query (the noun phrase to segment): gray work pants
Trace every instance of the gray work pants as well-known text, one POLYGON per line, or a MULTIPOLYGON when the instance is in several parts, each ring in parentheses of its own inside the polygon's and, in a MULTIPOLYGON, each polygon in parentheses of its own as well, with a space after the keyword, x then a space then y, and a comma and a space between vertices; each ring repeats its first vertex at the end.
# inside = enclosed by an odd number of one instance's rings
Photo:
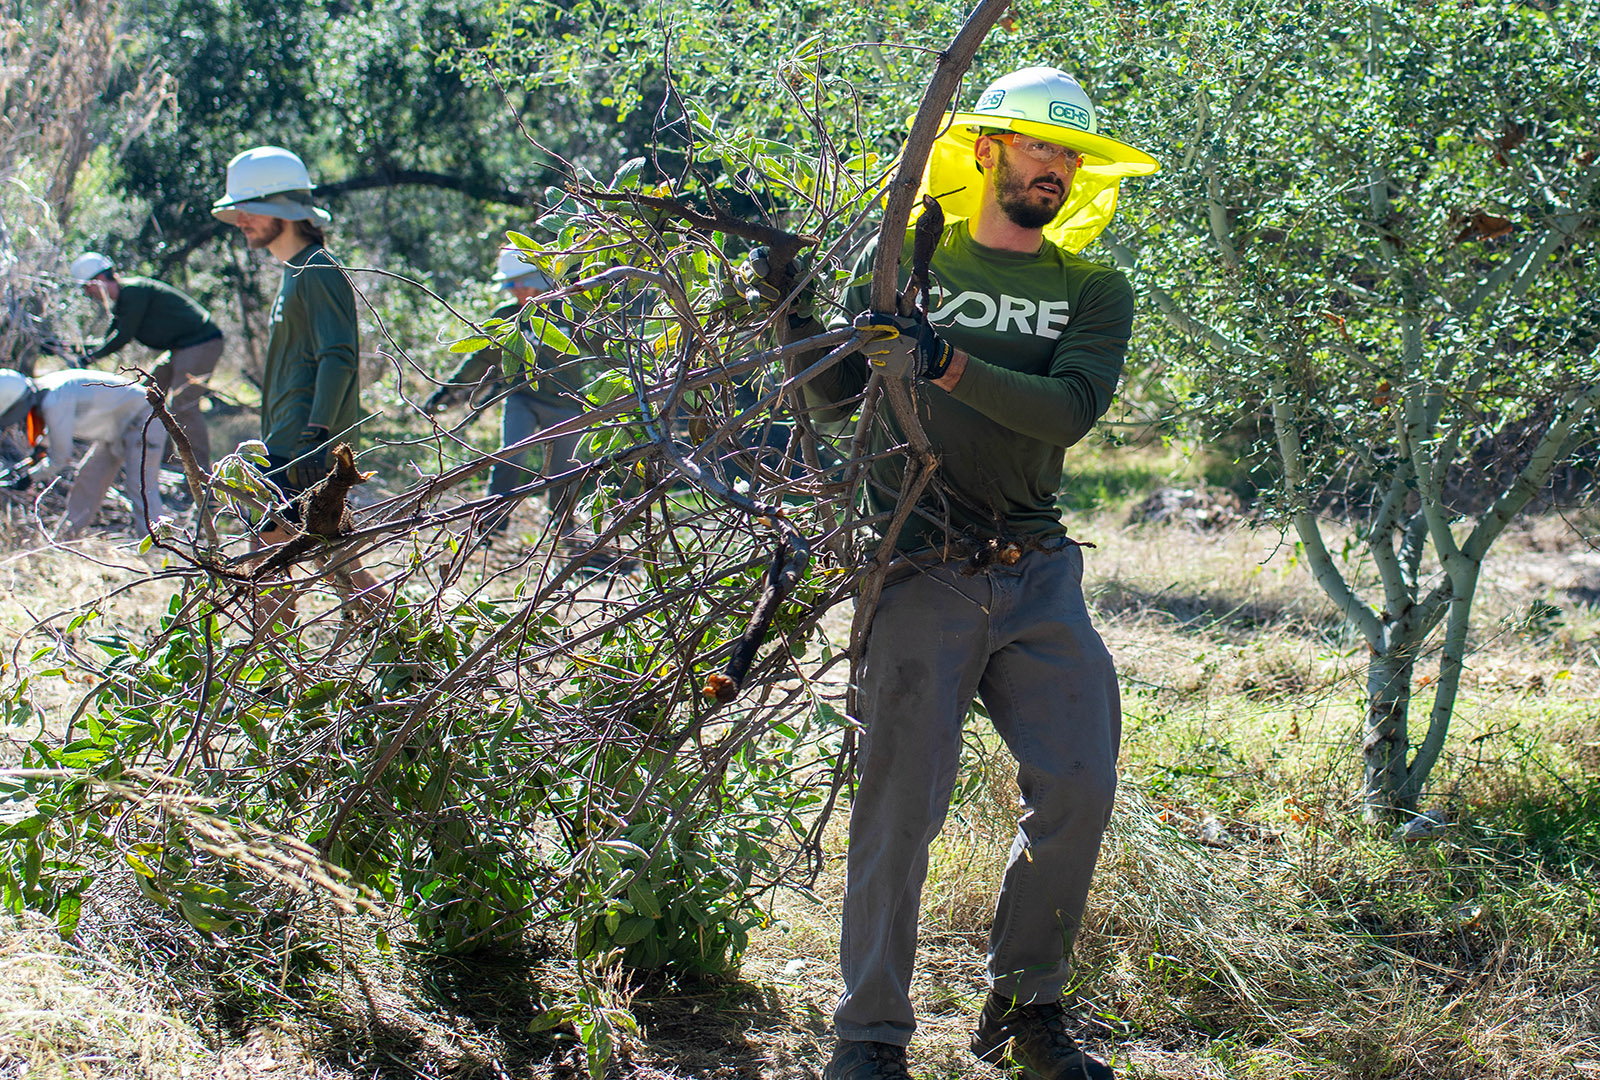
POLYGON ((112 482, 122 473, 123 489, 133 508, 132 535, 145 535, 147 519, 152 525, 162 515, 164 507, 159 488, 160 467, 166 444, 166 431, 160 423, 151 419, 152 411, 146 407, 141 409, 116 439, 96 441, 80 464, 67 498, 64 519, 67 533, 76 534, 93 520, 112 482))
MULTIPOLYGON (((501 446, 510 446, 547 428, 578 415, 578 410, 570 405, 540 395, 518 392, 507 396, 503 405, 501 446)), ((527 450, 514 455, 499 456, 491 469, 489 494, 502 494, 535 479, 535 474, 526 469, 527 450)), ((545 451, 544 476, 558 475, 579 466, 578 445, 583 433, 578 431, 543 444, 545 451)), ((571 511, 580 491, 576 480, 548 489, 547 496, 551 520, 562 534, 573 532, 577 524, 571 521, 571 511)), ((508 511, 489 521, 485 532, 503 532, 509 523, 508 511)))
POLYGON ((968 577, 961 562, 938 564, 885 588, 872 626, 859 696, 864 730, 858 761, 859 781, 850 819, 841 955, 845 992, 834 1014, 839 1038, 907 1045, 916 1026, 909 994, 915 957, 920 896, 928 868, 928 849, 945 819, 957 774, 963 727, 974 693, 981 695, 997 731, 1016 760, 1023 811, 1001 885, 989 943, 988 978, 993 990, 1022 1002, 1055 1002, 1065 987, 1070 947, 1081 919, 1115 791, 1121 728, 1120 700, 1111 657, 1089 619, 1082 593, 1083 549, 1069 545, 1058 550, 1027 552, 1014 567, 995 565, 968 577))
POLYGON ((200 408, 207 386, 207 381, 217 365, 224 347, 224 338, 219 337, 171 352, 154 369, 152 376, 163 391, 168 392, 168 407, 174 419, 187 436, 200 468, 209 472, 211 461, 209 434, 200 408))

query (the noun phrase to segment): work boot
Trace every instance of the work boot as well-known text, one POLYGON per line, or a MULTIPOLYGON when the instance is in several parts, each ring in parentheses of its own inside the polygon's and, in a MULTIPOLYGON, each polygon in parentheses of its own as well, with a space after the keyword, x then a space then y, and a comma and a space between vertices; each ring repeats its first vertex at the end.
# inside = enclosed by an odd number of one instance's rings
POLYGON ((1009 1062, 1018 1067, 1028 1080, 1115 1080, 1115 1074, 1109 1066, 1084 1052, 1068 1032, 1069 1018, 1059 1002, 1016 1005, 1001 995, 991 993, 981 1013, 978 1028, 971 1039, 970 1048, 981 1060, 997 1065, 1009 1062))
POLYGON ((905 1047, 878 1042, 841 1040, 837 1044, 831 1059, 823 1072, 823 1080, 911 1080, 907 1068, 905 1047))

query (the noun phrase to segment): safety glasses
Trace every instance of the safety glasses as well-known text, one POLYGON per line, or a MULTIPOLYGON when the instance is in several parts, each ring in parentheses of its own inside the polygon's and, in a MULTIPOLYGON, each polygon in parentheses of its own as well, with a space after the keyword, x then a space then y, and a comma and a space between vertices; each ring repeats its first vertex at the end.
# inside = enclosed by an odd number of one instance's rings
POLYGON ((1065 161, 1068 167, 1075 169, 1082 165, 1083 157, 1080 152, 1067 147, 1008 131, 986 133, 991 137, 1002 141, 1018 152, 1039 163, 1050 164, 1059 158, 1065 161))

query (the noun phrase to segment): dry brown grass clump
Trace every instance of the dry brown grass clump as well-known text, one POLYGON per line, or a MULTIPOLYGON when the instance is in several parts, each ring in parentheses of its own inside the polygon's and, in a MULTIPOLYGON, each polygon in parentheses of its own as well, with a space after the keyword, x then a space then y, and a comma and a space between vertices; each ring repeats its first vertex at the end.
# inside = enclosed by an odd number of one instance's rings
POLYGON ((8 1076, 95 1078, 132 1078, 201 1077, 209 1075, 212 1056, 199 1034, 170 1011, 170 1003, 157 996, 149 982, 119 964, 115 956, 98 950, 91 956, 61 941, 50 922, 32 916, 19 919, 7 917, 0 927, 0 1069, 8 1076))

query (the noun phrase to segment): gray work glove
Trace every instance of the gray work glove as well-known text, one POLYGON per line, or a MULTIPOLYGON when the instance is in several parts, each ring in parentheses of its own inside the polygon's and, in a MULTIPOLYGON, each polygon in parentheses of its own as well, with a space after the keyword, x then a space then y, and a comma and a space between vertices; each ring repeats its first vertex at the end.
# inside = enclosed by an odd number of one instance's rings
POLYGON ((906 379, 917 378, 932 380, 942 377, 949 368, 955 351, 949 343, 938 335, 920 312, 910 317, 869 311, 858 314, 852 323, 857 329, 877 332, 880 336, 862 346, 861 350, 873 367, 887 377, 906 379))
MULTIPOLYGON (((772 267, 770 263, 770 249, 764 245, 752 248, 734 270, 734 275, 751 311, 760 316, 767 316, 792 289, 794 284, 809 272, 811 260, 810 251, 802 252, 786 267, 772 267)), ((812 277, 787 307, 791 323, 806 322, 814 317, 816 277, 812 277)))

